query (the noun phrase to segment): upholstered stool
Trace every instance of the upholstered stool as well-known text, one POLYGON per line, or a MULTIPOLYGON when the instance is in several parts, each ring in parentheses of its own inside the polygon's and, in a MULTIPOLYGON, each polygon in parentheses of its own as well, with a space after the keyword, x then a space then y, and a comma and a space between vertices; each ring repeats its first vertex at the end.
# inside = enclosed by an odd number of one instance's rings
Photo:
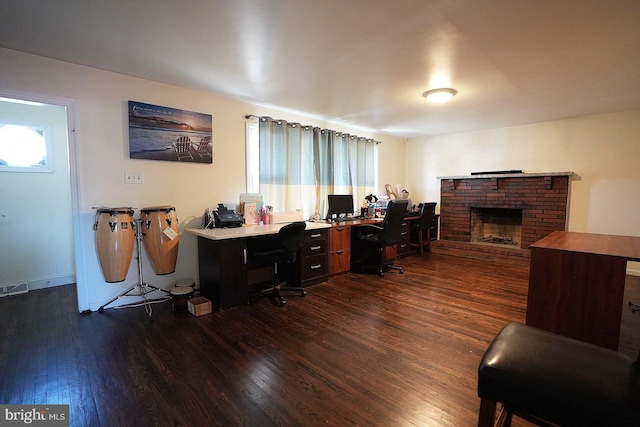
POLYGON ((478 394, 481 399, 478 427, 493 426, 496 421, 496 402, 503 404, 496 425, 510 425, 512 414, 542 425, 546 422, 560 425, 577 426, 640 426, 640 368, 637 362, 623 354, 587 343, 518 323, 509 323, 495 338, 484 355, 479 367, 478 394))

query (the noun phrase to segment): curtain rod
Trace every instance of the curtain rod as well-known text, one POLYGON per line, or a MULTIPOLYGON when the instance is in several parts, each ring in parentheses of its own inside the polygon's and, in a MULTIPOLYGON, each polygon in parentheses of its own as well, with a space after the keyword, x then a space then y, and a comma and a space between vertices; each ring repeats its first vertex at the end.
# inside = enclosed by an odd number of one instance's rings
MULTIPOLYGON (((305 129, 311 128, 312 129, 320 129, 319 127, 310 125, 303 125, 299 123, 295 122, 289 122, 283 119, 274 119, 268 116, 258 116, 250 114, 245 115, 245 119, 255 118, 259 120, 266 120, 267 117, 271 118, 274 121, 278 123, 285 122, 293 127, 299 126, 305 129)), ((340 135, 344 134, 350 136, 351 138, 355 138, 363 140, 370 140, 376 144, 380 144, 383 142, 375 140, 372 138, 361 137, 356 135, 352 135, 346 132, 342 132, 329 129, 322 129, 322 131, 333 131, 340 135)))

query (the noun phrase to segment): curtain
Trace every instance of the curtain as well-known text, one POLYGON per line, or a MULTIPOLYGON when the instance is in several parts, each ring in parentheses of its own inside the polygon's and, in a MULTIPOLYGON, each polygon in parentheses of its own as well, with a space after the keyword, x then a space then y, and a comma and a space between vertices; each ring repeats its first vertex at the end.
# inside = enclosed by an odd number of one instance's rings
POLYGON ((374 192, 375 167, 374 160, 375 141, 350 134, 273 119, 269 117, 261 117, 259 121, 260 171, 260 188, 265 204, 273 206, 275 211, 281 212, 302 209, 305 219, 315 215, 324 219, 327 211, 327 194, 353 194, 356 214, 366 195, 374 192))

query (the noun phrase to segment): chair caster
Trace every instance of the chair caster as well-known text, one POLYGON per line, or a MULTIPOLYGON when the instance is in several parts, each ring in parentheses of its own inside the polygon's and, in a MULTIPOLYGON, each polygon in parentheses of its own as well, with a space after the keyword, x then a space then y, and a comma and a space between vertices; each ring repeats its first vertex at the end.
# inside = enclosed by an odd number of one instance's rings
POLYGON ((380 271, 378 274, 379 277, 383 277, 384 276, 384 272, 380 271))
POLYGON ((303 297, 307 295, 307 291, 303 289, 302 291, 301 289, 301 296, 303 297))
POLYGON ((399 274, 403 274, 404 272, 403 268, 402 270, 401 268, 399 271, 399 274))

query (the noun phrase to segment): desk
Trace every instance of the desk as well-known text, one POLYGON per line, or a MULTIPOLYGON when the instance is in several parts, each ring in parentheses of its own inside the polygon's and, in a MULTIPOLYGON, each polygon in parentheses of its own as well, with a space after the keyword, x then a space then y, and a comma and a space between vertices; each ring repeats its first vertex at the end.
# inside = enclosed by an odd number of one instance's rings
MULTIPOLYGON (((248 263, 252 246, 265 237, 275 236, 284 224, 270 224, 266 225, 252 225, 235 228, 205 229, 188 228, 185 231, 198 237, 199 278, 201 294, 212 301, 214 308, 223 309, 248 303, 249 299, 251 279, 248 263)), ((305 286, 327 280, 328 276, 327 247, 327 235, 330 224, 308 222, 301 254, 295 267, 295 279, 305 286)))
MULTIPOLYGON (((358 262, 360 258, 360 254, 354 246, 351 228, 365 224, 382 224, 383 218, 377 218, 373 219, 359 219, 347 221, 328 222, 331 226, 329 233, 329 275, 350 271, 354 265, 354 262, 358 262)), ((421 216, 408 216, 404 218, 401 230, 401 241, 396 245, 395 250, 391 249, 386 250, 385 254, 385 258, 389 259, 397 257, 402 257, 410 254, 410 231, 412 221, 419 221, 421 216)), ((437 222, 436 224, 436 235, 437 237, 437 222)))
POLYGON ((527 324, 614 350, 618 349, 627 261, 640 261, 640 237, 608 235, 555 231, 549 235, 530 246, 531 251, 530 272, 526 320, 527 324))

